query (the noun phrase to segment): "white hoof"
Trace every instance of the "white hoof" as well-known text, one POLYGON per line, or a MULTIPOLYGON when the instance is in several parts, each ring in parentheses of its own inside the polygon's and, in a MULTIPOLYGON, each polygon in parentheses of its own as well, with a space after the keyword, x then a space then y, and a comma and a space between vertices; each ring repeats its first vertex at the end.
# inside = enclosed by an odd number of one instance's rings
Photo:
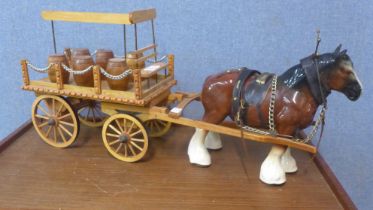
POLYGON ((196 129, 196 131, 192 137, 189 144, 188 149, 188 154, 190 163, 195 164, 202 166, 207 166, 211 165, 211 158, 209 153, 204 144, 204 142, 206 135, 206 131, 205 131, 201 129, 196 129))
POLYGON ((279 157, 272 157, 268 156, 264 161, 261 166, 260 175, 260 180, 265 183, 267 184, 274 185, 278 185, 282 184, 286 182, 286 176, 285 172, 281 166, 279 157))
POLYGON ((208 133, 205 140, 205 147, 208 149, 214 150, 218 150, 222 148, 222 142, 219 134, 214 132, 208 132, 208 133))
POLYGON ((291 154, 290 149, 291 148, 288 148, 285 153, 281 156, 281 165, 283 169, 286 173, 294 173, 298 170, 297 166, 296 161, 291 154))
POLYGON ((211 158, 207 150, 208 149, 193 148, 195 149, 188 149, 188 154, 190 163, 202 166, 210 166, 211 164, 211 158))

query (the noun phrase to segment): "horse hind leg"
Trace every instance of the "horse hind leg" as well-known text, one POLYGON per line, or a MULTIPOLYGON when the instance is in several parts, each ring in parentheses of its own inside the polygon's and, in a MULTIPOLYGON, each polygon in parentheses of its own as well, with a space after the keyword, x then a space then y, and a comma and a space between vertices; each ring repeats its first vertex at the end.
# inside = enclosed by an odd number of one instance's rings
MULTIPOLYGON (((202 166, 207 166, 211 165, 211 157, 207 149, 207 148, 212 149, 218 149, 222 147, 220 136, 216 133, 207 131, 202 129, 197 128, 189 143, 188 150, 188 154, 190 163, 202 166)), ((203 121, 211 123, 218 124, 225 118, 225 115, 220 112, 206 111, 203 118, 203 121)))
POLYGON ((285 172, 288 173, 294 173, 298 170, 297 166, 296 161, 292 155, 291 154, 291 150, 288 146, 285 152, 281 157, 281 165, 285 172))

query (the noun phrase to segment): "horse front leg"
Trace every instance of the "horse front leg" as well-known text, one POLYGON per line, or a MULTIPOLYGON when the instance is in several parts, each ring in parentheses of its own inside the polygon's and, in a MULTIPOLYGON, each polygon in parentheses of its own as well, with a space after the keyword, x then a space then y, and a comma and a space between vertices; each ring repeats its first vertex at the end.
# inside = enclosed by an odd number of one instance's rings
POLYGON ((211 165, 211 158, 209 153, 205 146, 205 139, 208 132, 208 131, 201 129, 196 128, 196 130, 189 143, 188 150, 188 154, 190 163, 195 164, 202 166, 207 166, 211 165))
POLYGON ((278 145, 274 145, 271 149, 265 160, 263 162, 261 166, 260 172, 260 176, 259 176, 261 181, 267 184, 279 185, 282 184, 286 182, 286 175, 284 170, 281 164, 281 158, 285 152, 287 147, 278 145))

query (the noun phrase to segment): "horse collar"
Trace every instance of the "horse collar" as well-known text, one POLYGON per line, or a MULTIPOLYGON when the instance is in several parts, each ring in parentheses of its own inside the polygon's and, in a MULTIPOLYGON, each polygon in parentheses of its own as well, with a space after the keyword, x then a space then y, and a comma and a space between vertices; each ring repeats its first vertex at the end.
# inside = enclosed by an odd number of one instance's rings
POLYGON ((306 76, 306 79, 309 85, 312 94, 314 98, 318 104, 325 104, 326 102, 326 97, 330 94, 330 90, 326 85, 321 82, 320 75, 320 69, 322 69, 325 65, 329 63, 329 62, 322 59, 318 60, 320 59, 314 55, 312 55, 300 60, 300 62, 306 76), (323 65, 319 66, 319 63, 323 65))

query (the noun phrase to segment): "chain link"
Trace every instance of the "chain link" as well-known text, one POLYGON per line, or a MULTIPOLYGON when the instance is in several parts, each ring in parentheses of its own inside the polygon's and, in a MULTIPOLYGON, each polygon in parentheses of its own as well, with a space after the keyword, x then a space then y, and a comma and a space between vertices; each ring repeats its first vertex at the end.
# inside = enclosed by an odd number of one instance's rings
POLYGON ((277 132, 275 129, 274 115, 275 103, 277 88, 277 75, 274 75, 272 79, 271 88, 271 93, 269 107, 268 113, 269 115, 268 120, 270 133, 271 131, 273 134, 277 134, 277 132))
POLYGON ((37 72, 41 73, 45 73, 50 69, 53 64, 54 63, 50 63, 47 67, 41 68, 39 68, 33 65, 27 61, 26 63, 29 67, 37 72))
MULTIPOLYGON (((277 85, 277 75, 275 75, 272 80, 271 91, 271 96, 269 106, 269 130, 265 130, 259 129, 245 125, 246 126, 240 126, 243 130, 263 135, 270 135, 275 136, 277 135, 277 131, 275 130, 274 115, 275 101, 276 97, 277 85)), ((295 138, 291 139, 294 141, 302 143, 308 143, 313 139, 317 132, 321 124, 324 120, 325 118, 325 114, 327 109, 326 105, 324 105, 321 110, 319 116, 317 120, 312 128, 311 132, 307 135, 307 137, 303 139, 295 138)))
POLYGON ((132 74, 132 70, 130 69, 129 69, 125 71, 119 75, 112 75, 105 71, 106 70, 100 67, 100 72, 105 76, 110 79, 115 80, 120 80, 126 77, 127 77, 132 74))
POLYGON ((63 69, 75 75, 81 75, 86 73, 92 70, 93 69, 93 65, 90 66, 85 69, 81 70, 75 70, 70 68, 64 64, 62 64, 60 65, 64 68, 63 69))

